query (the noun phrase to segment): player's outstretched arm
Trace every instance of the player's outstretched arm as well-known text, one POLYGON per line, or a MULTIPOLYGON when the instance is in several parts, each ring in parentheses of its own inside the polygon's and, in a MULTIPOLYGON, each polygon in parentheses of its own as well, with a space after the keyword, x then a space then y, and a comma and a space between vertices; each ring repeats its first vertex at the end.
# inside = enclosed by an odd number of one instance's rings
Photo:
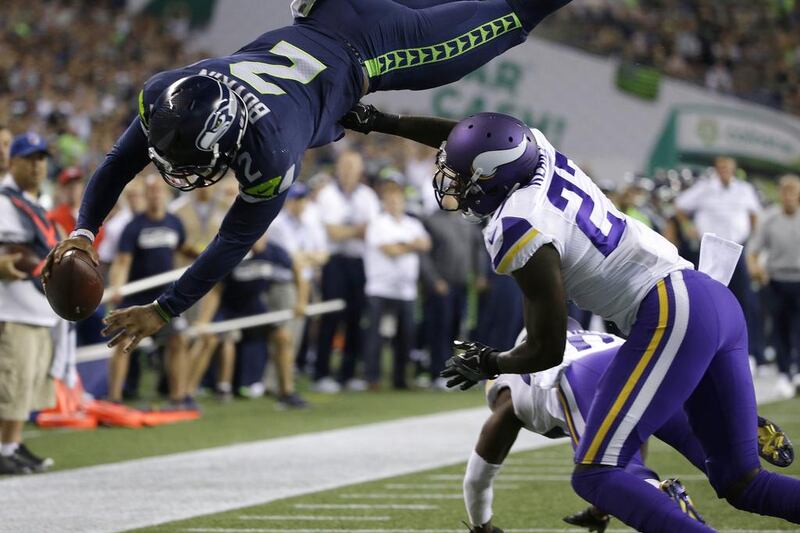
POLYGON ((458 121, 435 117, 396 115, 382 112, 372 105, 359 103, 341 119, 341 123, 343 127, 366 134, 373 132, 383 133, 403 137, 434 148, 439 148, 458 121))
POLYGON ((53 263, 59 262, 65 253, 71 249, 80 249, 89 254, 95 264, 99 266, 99 259, 92 245, 93 240, 103 222, 116 203, 123 189, 149 162, 147 150, 147 139, 142 129, 139 118, 135 118, 114 146, 103 162, 96 170, 88 183, 82 199, 75 231, 55 247, 48 256, 42 274, 46 281, 53 263))

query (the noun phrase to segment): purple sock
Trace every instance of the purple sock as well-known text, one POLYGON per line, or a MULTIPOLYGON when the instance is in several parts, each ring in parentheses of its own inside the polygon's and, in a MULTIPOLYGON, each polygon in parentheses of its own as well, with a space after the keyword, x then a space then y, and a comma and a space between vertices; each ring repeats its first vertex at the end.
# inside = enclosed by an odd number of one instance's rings
POLYGON ((732 505, 742 510, 785 519, 793 523, 800 523, 800 480, 761 470, 757 476, 752 480, 744 491, 737 498, 729 500, 732 505))
POLYGON ((637 477, 619 468, 607 467, 598 467, 573 473, 572 484, 576 493, 597 507, 621 520, 638 531, 649 533, 708 533, 714 530, 683 513, 676 503, 664 493, 637 477))

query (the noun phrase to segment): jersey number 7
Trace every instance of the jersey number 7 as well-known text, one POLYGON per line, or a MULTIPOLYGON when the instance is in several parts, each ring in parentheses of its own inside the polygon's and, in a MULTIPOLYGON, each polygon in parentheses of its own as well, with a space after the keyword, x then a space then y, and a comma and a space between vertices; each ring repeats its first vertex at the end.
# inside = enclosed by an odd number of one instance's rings
POLYGON ((317 75, 327 68, 323 63, 303 50, 285 41, 280 41, 269 52, 275 55, 284 57, 291 62, 291 66, 271 64, 262 62, 246 61, 230 64, 230 73, 249 85, 255 90, 262 94, 277 95, 285 94, 285 91, 275 84, 265 80, 262 75, 276 78, 296 81, 305 85, 314 80, 317 75))

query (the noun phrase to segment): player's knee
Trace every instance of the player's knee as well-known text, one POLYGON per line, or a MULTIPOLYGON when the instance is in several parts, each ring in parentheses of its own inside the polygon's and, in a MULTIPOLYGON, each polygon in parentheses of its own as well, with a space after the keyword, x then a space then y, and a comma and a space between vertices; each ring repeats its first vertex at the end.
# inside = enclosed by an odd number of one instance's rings
POLYGON ((759 468, 749 471, 738 477, 732 483, 728 483, 724 486, 718 486, 713 479, 710 479, 712 485, 720 498, 724 498, 733 506, 739 509, 746 510, 750 510, 751 506, 749 501, 742 496, 751 484, 763 471, 759 468))
POLYGON ((571 481, 574 492, 589 502, 593 502, 595 496, 598 492, 604 481, 605 477, 608 473, 610 469, 607 467, 592 465, 586 465, 578 464, 573 471, 571 481))

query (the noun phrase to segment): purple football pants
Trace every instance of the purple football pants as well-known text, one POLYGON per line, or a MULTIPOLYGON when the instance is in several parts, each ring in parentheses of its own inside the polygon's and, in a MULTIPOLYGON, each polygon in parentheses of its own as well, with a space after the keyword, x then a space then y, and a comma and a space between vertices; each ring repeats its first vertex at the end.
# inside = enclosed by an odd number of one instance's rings
MULTIPOLYGON (((760 469, 757 447, 757 419, 755 397, 748 361, 746 326, 741 309, 731 292, 721 284, 696 271, 684 270, 673 274, 658 282, 641 303, 629 339, 619 349, 598 381, 575 455, 577 465, 604 466, 611 468, 576 468, 572 486, 580 496, 640 531, 653 532, 714 531, 684 514, 664 495, 625 469, 650 435, 656 434, 685 452, 692 462, 704 470, 718 495, 740 508, 800 522, 800 481, 772 474, 768 480, 761 473, 733 495, 730 489, 737 487, 760 469), (686 434, 684 415, 697 441, 686 434), (696 442, 700 444, 705 465, 701 461, 696 442)), ((580 364, 567 375, 579 372, 580 364)))

